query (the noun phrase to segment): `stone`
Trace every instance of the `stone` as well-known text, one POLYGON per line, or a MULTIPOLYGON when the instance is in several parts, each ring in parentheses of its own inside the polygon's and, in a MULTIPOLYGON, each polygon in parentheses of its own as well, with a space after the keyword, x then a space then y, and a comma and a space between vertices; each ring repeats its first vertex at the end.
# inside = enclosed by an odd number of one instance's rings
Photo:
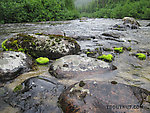
POLYGON ((5 51, 7 52, 1 52, 0 55, 0 79, 1 81, 5 81, 10 80, 15 78, 21 74, 25 72, 27 72, 31 70, 32 70, 33 63, 31 58, 27 55, 21 52, 5 51))
POLYGON ((129 24, 127 23, 134 25, 140 26, 139 22, 137 21, 132 17, 124 17, 122 20, 125 22, 122 24, 129 24))
MULTIPOLYGON (((150 95, 150 92, 144 89, 137 87, 127 85, 115 82, 116 81, 109 82, 103 81, 81 81, 79 82, 74 84, 67 88, 60 96, 58 101, 64 113, 77 113, 75 112, 81 113, 85 112, 86 113, 112 113, 116 112, 123 113, 130 113, 134 112, 139 113, 148 113, 150 109, 146 108, 142 109, 143 104, 145 104, 147 96, 150 95), (83 85, 79 85, 82 83, 83 85)), ((147 104, 149 104, 148 101, 147 104)))
POLYGON ((86 57, 82 57, 78 55, 68 55, 56 60, 53 64, 50 65, 49 72, 51 75, 59 79, 65 78, 69 79, 74 78, 83 77, 81 76, 85 77, 89 75, 99 74, 99 75, 113 70, 117 68, 115 66, 100 60, 98 60, 94 58, 86 57))
POLYGON ((59 96, 64 89, 64 86, 61 84, 53 80, 46 77, 40 76, 36 76, 38 77, 33 77, 26 80, 15 88, 13 92, 8 94, 8 95, 4 97, 4 100, 13 107, 15 107, 19 108, 21 113, 39 113, 37 112, 46 113, 62 113, 61 109, 59 108, 57 103, 58 99, 59 96))
POLYGON ((18 34, 10 38, 3 42, 3 49, 7 51, 7 50, 14 51, 21 51, 26 53, 30 55, 35 58, 42 57, 46 57, 50 59, 56 59, 66 55, 75 54, 76 54, 80 51, 80 47, 76 41, 73 38, 60 35, 50 35, 41 33, 38 33, 34 34, 18 34))

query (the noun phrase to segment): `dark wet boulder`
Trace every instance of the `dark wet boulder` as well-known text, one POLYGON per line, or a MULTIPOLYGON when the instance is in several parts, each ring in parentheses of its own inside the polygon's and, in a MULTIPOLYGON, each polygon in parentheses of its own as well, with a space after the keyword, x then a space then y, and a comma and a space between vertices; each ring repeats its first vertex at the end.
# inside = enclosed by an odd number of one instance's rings
POLYGON ((78 55, 67 55, 69 56, 65 56, 57 60, 52 64, 50 66, 49 71, 51 75, 56 77, 57 78, 61 79, 62 78, 74 78, 83 77, 81 76, 85 77, 89 75, 99 74, 103 74, 103 73, 111 71, 115 69, 116 69, 116 67, 112 65, 110 65, 110 64, 103 61, 88 57, 82 57, 78 55))
POLYGON ((81 81, 69 87, 60 95, 59 99, 59 103, 64 113, 77 113, 75 112, 82 113, 149 113, 150 110, 148 108, 144 107, 145 103, 150 104, 149 102, 146 102, 146 98, 150 95, 150 92, 146 90, 136 87, 123 84, 115 82, 115 81, 110 82, 86 81, 81 81))
POLYGON ((15 36, 11 38, 10 38, 3 42, 2 46, 4 50, 19 51, 21 51, 30 54, 31 56, 36 58, 41 57, 46 57, 50 59, 56 59, 66 55, 75 54, 76 54, 80 51, 80 47, 76 41, 72 38, 59 35, 48 35, 40 33, 35 33, 37 34, 18 34, 15 36))
POLYGON ((150 26, 150 22, 148 25, 145 26, 148 27, 150 26))
POLYGON ((19 112, 28 113, 62 113, 61 109, 58 108, 57 104, 58 98, 62 91, 63 89, 64 91, 64 86, 57 82, 48 78, 40 76, 36 77, 34 77, 26 80, 21 84, 17 86, 16 87, 13 92, 14 93, 11 93, 6 96, 5 96, 4 100, 12 106, 21 109, 21 111, 19 112))
POLYGON ((32 70, 33 63, 31 58, 27 55, 21 52, 18 52, 8 51, 6 52, 1 52, 0 55, 0 81, 5 81, 13 79, 23 73, 32 70))

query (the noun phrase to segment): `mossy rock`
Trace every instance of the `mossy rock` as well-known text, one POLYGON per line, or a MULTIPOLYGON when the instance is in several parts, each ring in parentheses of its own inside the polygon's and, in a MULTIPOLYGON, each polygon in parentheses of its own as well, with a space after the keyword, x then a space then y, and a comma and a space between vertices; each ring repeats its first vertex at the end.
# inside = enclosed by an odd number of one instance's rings
POLYGON ((121 48, 114 48, 114 51, 118 53, 123 53, 123 47, 119 47, 121 48))
POLYGON ((24 87, 20 84, 14 88, 13 92, 17 92, 22 90, 23 88, 24 87))
POLYGON ((142 53, 138 53, 137 52, 136 57, 141 60, 145 60, 146 59, 146 55, 142 53))
POLYGON ((80 50, 80 46, 79 45, 74 39, 70 37, 66 37, 61 35, 48 35, 41 33, 37 33, 35 34, 18 34, 14 36, 13 37, 6 40, 2 43, 2 47, 4 51, 20 51, 30 55, 35 58, 44 57, 46 57, 50 59, 56 59, 61 57, 67 55, 77 54, 80 50))
POLYGON ((49 63, 49 59, 45 57, 40 57, 36 59, 36 62, 39 64, 43 65, 44 64, 48 64, 49 63))
POLYGON ((112 62, 113 58, 114 57, 110 54, 106 55, 98 56, 97 59, 103 60, 107 62, 112 62))

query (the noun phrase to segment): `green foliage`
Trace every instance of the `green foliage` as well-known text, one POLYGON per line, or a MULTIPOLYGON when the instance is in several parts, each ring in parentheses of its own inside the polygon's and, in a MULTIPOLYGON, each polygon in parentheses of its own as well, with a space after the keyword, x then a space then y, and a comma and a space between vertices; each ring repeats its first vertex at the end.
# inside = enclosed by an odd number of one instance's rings
POLYGON ((75 19, 75 18, 79 17, 79 14, 75 9, 73 2, 73 0, 1 0, 0 3, 0 23, 7 23, 24 22, 30 22, 43 21, 58 20, 62 20, 75 19))
POLYGON ((82 16, 84 13, 84 16, 90 17, 107 18, 122 18, 127 16, 141 19, 150 19, 150 4, 149 0, 94 0, 86 6, 84 6, 80 8, 77 9, 81 12, 82 16))

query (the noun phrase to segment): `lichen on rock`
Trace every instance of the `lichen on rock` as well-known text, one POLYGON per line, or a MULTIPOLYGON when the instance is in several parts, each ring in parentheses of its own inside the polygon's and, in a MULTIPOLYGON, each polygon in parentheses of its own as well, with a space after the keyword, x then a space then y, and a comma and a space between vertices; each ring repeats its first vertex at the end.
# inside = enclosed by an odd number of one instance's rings
POLYGON ((72 38, 71 37, 67 37, 60 35, 48 35, 41 33, 38 33, 34 34, 18 34, 10 38, 3 42, 2 47, 4 50, 19 51, 26 53, 30 55, 35 58, 42 57, 48 57, 50 59, 56 59, 66 55, 75 54, 76 54, 80 51, 80 47, 78 43, 72 38))

